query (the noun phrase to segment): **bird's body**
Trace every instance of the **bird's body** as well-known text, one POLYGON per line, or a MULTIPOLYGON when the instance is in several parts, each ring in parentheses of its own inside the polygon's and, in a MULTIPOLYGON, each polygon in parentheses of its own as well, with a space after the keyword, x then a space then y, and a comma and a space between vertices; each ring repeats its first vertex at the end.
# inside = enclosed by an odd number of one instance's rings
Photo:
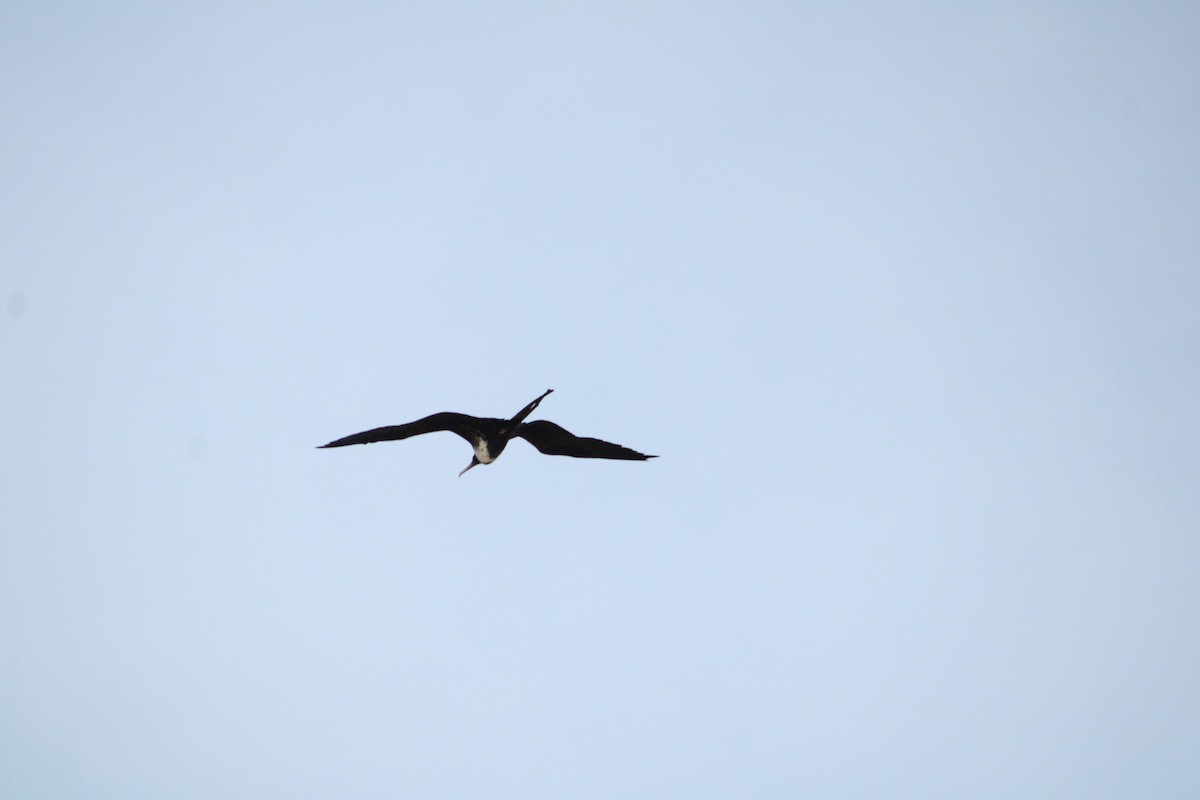
POLYGON ((378 428, 341 438, 320 447, 329 448, 401 439, 437 431, 450 431, 465 439, 475 450, 470 464, 461 472, 460 476, 477 464, 490 464, 498 458, 512 438, 523 438, 544 454, 589 458, 628 460, 647 460, 656 456, 643 454, 623 446, 588 437, 578 437, 554 423, 542 420, 525 423, 525 419, 552 390, 548 390, 510 419, 482 418, 454 412, 440 412, 406 424, 378 428))

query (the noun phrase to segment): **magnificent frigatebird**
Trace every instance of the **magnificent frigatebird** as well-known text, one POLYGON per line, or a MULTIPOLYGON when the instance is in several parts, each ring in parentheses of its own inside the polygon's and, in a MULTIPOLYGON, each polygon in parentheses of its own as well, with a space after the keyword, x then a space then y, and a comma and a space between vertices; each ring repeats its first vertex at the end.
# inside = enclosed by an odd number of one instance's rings
POLYGON ((555 423, 543 420, 522 422, 552 390, 548 390, 510 419, 482 418, 454 412, 440 412, 406 424, 376 428, 339 439, 319 447, 326 448, 404 439, 417 435, 439 431, 453 432, 469 442, 476 451, 469 465, 460 472, 460 476, 478 464, 490 464, 499 457, 510 440, 515 437, 523 438, 544 454, 570 456, 580 458, 597 458, 627 460, 647 460, 658 456, 643 454, 623 446, 593 438, 578 437, 555 423))

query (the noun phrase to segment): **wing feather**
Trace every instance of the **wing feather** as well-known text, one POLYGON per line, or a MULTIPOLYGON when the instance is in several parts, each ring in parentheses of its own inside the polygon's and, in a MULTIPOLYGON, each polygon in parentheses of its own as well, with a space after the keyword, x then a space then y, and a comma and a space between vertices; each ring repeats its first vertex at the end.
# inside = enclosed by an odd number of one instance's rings
POLYGON ((522 424, 515 435, 525 439, 543 454, 568 456, 580 458, 597 458, 627 460, 646 460, 657 456, 644 454, 620 445, 593 438, 576 436, 555 423, 543 420, 539 420, 522 424))
POLYGON ((500 420, 489 420, 453 412, 440 412, 406 424, 376 428, 344 437, 319 447, 328 448, 359 444, 366 444, 383 441, 402 440, 413 436, 440 431, 449 431, 458 435, 473 445, 480 432, 481 424, 500 420))

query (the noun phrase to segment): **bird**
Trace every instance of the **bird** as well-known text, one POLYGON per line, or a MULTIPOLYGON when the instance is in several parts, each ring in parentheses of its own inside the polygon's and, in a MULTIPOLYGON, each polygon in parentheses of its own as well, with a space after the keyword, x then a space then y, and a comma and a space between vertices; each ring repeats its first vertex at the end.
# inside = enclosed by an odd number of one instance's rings
POLYGON ((644 461, 658 456, 644 454, 623 446, 594 438, 576 436, 557 424, 546 420, 524 421, 554 389, 548 389, 510 419, 482 418, 455 412, 439 412, 409 423, 372 429, 334 440, 317 448, 322 449, 405 439, 413 436, 440 431, 453 432, 472 445, 474 452, 471 462, 459 474, 459 478, 478 464, 492 464, 499 456, 513 437, 523 438, 543 454, 577 457, 644 461))

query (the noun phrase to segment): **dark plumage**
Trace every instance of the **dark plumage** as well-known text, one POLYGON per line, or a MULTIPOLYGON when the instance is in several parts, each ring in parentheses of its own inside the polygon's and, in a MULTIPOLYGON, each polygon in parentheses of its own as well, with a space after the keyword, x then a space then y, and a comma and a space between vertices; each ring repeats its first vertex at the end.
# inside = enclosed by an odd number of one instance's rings
POLYGON ((548 390, 510 419, 481 418, 453 412, 440 412, 406 424, 377 428, 338 439, 320 447, 329 448, 402 439, 437 431, 450 431, 468 441, 476 452, 470 463, 459 476, 478 464, 488 464, 498 458, 513 437, 523 438, 544 454, 576 457, 627 460, 647 460, 658 456, 644 454, 623 446, 593 438, 576 436, 555 423, 542 420, 525 423, 525 419, 552 390, 548 390))

